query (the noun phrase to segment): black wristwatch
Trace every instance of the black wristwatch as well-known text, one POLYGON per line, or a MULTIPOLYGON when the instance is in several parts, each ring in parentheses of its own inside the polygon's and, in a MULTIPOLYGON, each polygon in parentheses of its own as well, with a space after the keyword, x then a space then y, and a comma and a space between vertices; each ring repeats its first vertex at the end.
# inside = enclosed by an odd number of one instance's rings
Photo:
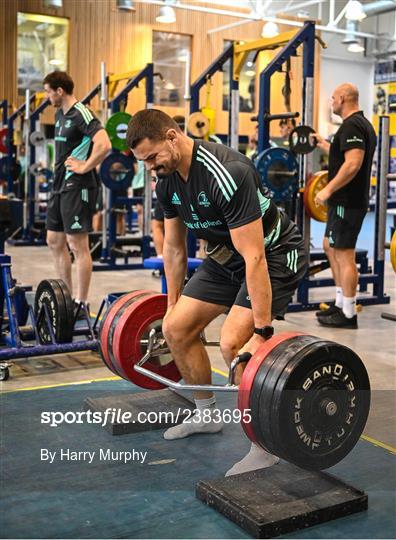
POLYGON ((268 325, 261 328, 256 328, 254 329, 254 333, 257 334, 266 339, 268 339, 272 337, 274 333, 274 327, 269 325, 268 325))

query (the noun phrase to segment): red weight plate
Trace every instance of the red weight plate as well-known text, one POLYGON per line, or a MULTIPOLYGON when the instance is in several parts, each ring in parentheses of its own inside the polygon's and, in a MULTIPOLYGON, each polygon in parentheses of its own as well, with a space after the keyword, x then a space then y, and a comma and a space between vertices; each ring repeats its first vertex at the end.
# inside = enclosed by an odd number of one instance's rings
POLYGON ((6 154, 8 152, 6 143, 7 137, 7 128, 4 128, 0 130, 0 153, 6 154))
POLYGON ((282 332, 274 336, 261 345, 249 361, 243 373, 240 385, 238 391, 238 407, 241 412, 241 423, 246 435, 252 442, 256 442, 256 439, 253 428, 252 423, 244 421, 245 411, 251 412, 250 399, 251 391, 256 374, 261 365, 265 360, 269 353, 286 340, 298 336, 306 334, 299 332, 282 332))
MULTIPOLYGON (((119 320, 114 333, 112 350, 114 358, 114 367, 116 367, 120 375, 138 386, 152 390, 164 388, 165 386, 136 372, 133 367, 143 356, 140 341, 145 333, 147 334, 148 328, 151 323, 162 320, 166 312, 167 304, 167 296, 162 294, 153 294, 152 296, 143 298, 137 301, 132 305, 127 307, 119 320)), ((143 367, 174 381, 179 381, 181 376, 174 361, 173 360, 165 365, 159 365, 149 361, 143 367)))
POLYGON ((114 357, 114 352, 113 347, 115 330, 119 323, 120 319, 127 308, 134 303, 139 300, 157 294, 152 292, 143 292, 143 293, 129 299, 118 309, 114 315, 113 320, 111 324, 108 332, 107 341, 107 360, 109 365, 112 370, 116 372, 119 376, 123 377, 123 373, 120 373, 119 369, 120 370, 114 357))
POLYGON ((143 294, 150 294, 150 291, 142 290, 137 290, 126 294, 122 296, 112 303, 106 312, 101 322, 99 333, 100 349, 101 355, 104 362, 114 373, 114 369, 109 359, 108 346, 108 336, 110 328, 116 314, 121 307, 129 300, 143 294))

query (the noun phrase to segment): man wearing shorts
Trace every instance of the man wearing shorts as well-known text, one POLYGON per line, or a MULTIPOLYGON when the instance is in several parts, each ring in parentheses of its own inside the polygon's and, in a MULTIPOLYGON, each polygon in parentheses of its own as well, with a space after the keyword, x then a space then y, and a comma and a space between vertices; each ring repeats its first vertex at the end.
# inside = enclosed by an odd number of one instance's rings
POLYGON ((315 203, 328 203, 328 217, 323 246, 330 263, 336 290, 335 304, 325 311, 317 313, 319 323, 324 326, 356 329, 358 326, 356 310, 356 294, 358 278, 355 249, 358 236, 369 205, 369 190, 372 164, 376 143, 376 136, 373 127, 359 109, 359 90, 349 82, 335 88, 332 98, 333 113, 342 117, 343 122, 330 144, 317 134, 318 147, 329 155, 329 184, 316 195, 315 203))
POLYGON ((92 229, 92 217, 96 210, 98 191, 98 179, 95 168, 111 149, 111 144, 106 132, 98 120, 89 109, 77 100, 73 94, 74 82, 66 72, 56 71, 47 75, 44 80, 44 88, 48 99, 57 109, 55 117, 55 151, 56 155, 53 191, 48 203, 47 220, 47 242, 53 254, 56 270, 59 277, 63 279, 72 293, 72 284, 71 261, 67 246, 68 244, 75 257, 77 282, 75 300, 77 306, 81 302, 86 303, 92 271, 92 261, 89 248, 88 234, 92 229))
MULTIPOLYGON (((168 288, 168 305, 162 328, 167 343, 185 382, 189 384, 211 384, 210 361, 200 338, 202 330, 220 314, 228 312, 221 334, 220 345, 223 356, 228 364, 241 352, 253 353, 273 334, 272 319, 283 316, 295 290, 306 270, 306 259, 302 238, 295 225, 263 194, 260 177, 252 162, 245 156, 223 145, 193 139, 185 135, 171 118, 160 110, 151 109, 137 112, 128 125, 127 142, 136 158, 143 161, 148 169, 155 172, 158 178, 156 192, 165 214, 164 265, 168 288), (192 230, 196 237, 208 241, 207 257, 183 289, 187 260, 186 245, 186 232, 192 230)), ((208 410, 210 415, 215 411, 215 397, 212 392, 196 391, 194 397, 197 411, 192 422, 180 424, 167 430, 163 436, 167 439, 178 439, 197 433, 215 433, 223 428, 217 417, 203 423, 201 413, 208 410)), ((250 453, 228 473, 233 474, 272 465, 278 459, 253 444, 250 453)))

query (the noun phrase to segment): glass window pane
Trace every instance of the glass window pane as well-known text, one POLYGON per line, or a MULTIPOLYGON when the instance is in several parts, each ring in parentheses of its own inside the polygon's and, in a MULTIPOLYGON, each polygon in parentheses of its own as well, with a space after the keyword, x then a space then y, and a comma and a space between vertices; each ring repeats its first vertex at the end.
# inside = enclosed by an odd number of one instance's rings
POLYGON ((46 74, 57 69, 67 72, 68 66, 68 43, 69 21, 65 18, 24 13, 18 12, 18 21, 17 61, 18 71, 18 93, 23 94, 28 87, 32 92, 42 91, 42 81, 46 74))
MULTIPOLYGON (((256 76, 256 67, 255 63, 256 52, 252 50, 247 57, 244 65, 241 71, 239 79, 239 102, 240 112, 253 112, 255 109, 255 104, 256 98, 255 94, 256 76)), ((228 60, 223 67, 223 110, 228 111, 229 109, 228 102, 229 104, 229 77, 230 61, 228 60)), ((226 40, 224 43, 224 49, 228 47, 233 41, 226 40)))
POLYGON ((154 82, 154 102, 156 105, 180 107, 184 105, 185 81, 185 77, 188 54, 191 54, 191 36, 173 33, 153 31, 153 55, 154 71, 160 73, 163 78, 155 77, 154 82))

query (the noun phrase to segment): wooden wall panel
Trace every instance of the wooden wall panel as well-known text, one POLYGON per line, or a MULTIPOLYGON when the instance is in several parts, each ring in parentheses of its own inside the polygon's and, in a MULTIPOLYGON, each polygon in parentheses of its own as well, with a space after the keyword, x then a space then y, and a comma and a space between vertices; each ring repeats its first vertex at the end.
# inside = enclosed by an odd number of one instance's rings
MULTIPOLYGON (((136 12, 131 13, 119 11, 116 7, 116 0, 63 0, 63 8, 57 10, 45 8, 43 0, 0 0, 0 15, 7 11, 7 24, 3 23, 4 16, 0 17, 2 27, 6 25, 6 32, 0 33, 1 59, 5 56, 3 49, 13 51, 9 69, 7 71, 7 80, 0 84, 0 97, 7 95, 16 101, 16 15, 17 11, 63 16, 70 19, 69 71, 75 82, 77 97, 81 98, 100 78, 100 62, 105 60, 107 70, 114 73, 142 68, 152 57, 152 30, 183 33, 191 35, 193 52, 191 76, 192 81, 204 70, 223 49, 224 39, 251 40, 259 38, 263 22, 252 22, 208 36, 207 31, 229 23, 235 22, 235 18, 213 14, 207 14, 176 9, 177 21, 173 24, 161 24, 154 21, 160 7, 136 2, 136 12)), ((218 133, 226 133, 228 123, 228 114, 221 110, 222 100, 222 75, 218 74, 213 78, 212 99, 211 106, 217 110, 216 125, 218 133)), ((301 85, 300 74, 301 60, 297 59, 293 64, 292 103, 299 111, 301 98, 301 85)), ((283 84, 283 77, 277 74, 272 93, 273 111, 278 112, 284 110, 280 89, 283 84)), ((144 87, 133 92, 128 108, 132 112, 144 107, 144 87)), ((240 113, 240 134, 247 134, 254 131, 250 119, 251 113, 240 113)), ((184 108, 166 108, 172 114, 184 114, 184 108)), ((291 28, 281 27, 281 31, 291 28)), ((278 131, 274 125, 274 134, 278 131)))

